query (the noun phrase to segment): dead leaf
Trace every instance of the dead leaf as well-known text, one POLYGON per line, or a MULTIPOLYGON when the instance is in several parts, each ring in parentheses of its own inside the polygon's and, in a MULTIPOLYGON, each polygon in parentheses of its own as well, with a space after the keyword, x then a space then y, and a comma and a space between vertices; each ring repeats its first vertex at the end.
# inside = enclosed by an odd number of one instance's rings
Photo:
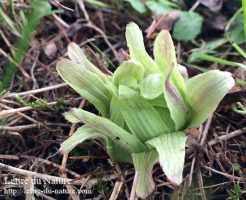
POLYGON ((176 20, 178 20, 180 13, 180 11, 178 10, 173 10, 165 14, 160 16, 153 20, 152 24, 150 25, 146 31, 147 33, 147 38, 155 38, 155 31, 166 30, 171 30, 172 27, 176 20))

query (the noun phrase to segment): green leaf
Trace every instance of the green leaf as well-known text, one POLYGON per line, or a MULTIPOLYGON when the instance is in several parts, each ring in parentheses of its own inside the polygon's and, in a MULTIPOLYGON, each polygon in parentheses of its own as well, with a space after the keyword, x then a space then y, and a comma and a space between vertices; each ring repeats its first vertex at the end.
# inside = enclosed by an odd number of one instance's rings
MULTIPOLYGON (((69 112, 65 113, 65 116, 67 120, 71 119, 71 115, 79 121, 83 122, 92 128, 96 130, 106 136, 110 138, 116 143, 120 145, 128 151, 132 153, 142 152, 142 151, 146 150, 146 146, 142 143, 141 143, 139 139, 114 123, 107 119, 96 115, 86 111, 79 109, 74 108, 69 112)), ((74 120, 71 122, 74 123, 74 120)))
POLYGON ((106 148, 109 155, 113 162, 129 163, 133 163, 131 155, 131 153, 124 148, 119 145, 112 140, 108 137, 107 138, 106 143, 106 148))
POLYGON ((189 55, 188 60, 189 63, 193 63, 200 60, 200 58, 199 54, 202 53, 210 53, 214 52, 214 50, 221 46, 227 42, 228 42, 228 40, 224 38, 219 38, 221 39, 217 39, 207 42, 204 44, 198 49, 194 51, 189 55))
POLYGON ((168 109, 169 109, 171 117, 175 124, 175 130, 178 131, 183 129, 185 125, 186 121, 187 114, 189 110, 189 108, 178 90, 174 84, 169 80, 169 76, 168 76, 165 83, 164 88, 164 95, 167 105, 168 109))
POLYGON ((157 15, 161 15, 166 13, 170 11, 171 10, 173 9, 170 6, 163 3, 161 2, 157 2, 152 0, 150 1, 146 1, 146 5, 151 11, 156 13, 157 15))
POLYGON ((171 36, 168 31, 162 30, 158 35, 155 40, 154 45, 154 54, 155 60, 164 76, 165 77, 167 76, 170 71, 170 67, 173 66, 172 72, 171 75, 171 79, 184 97, 185 93, 185 90, 186 92, 184 79, 182 76, 177 67, 177 62, 175 48, 171 36))
POLYGON ((238 44, 242 44, 246 42, 246 40, 244 36, 244 23, 243 14, 241 13, 237 15, 229 29, 229 30, 226 31, 226 35, 232 43, 234 42, 238 44))
POLYGON ((146 8, 143 2, 141 1, 143 0, 126 0, 124 1, 128 1, 134 9, 140 13, 145 13, 146 12, 146 8))
POLYGON ((115 123, 121 127, 124 127, 125 122, 123 117, 120 111, 120 106, 118 98, 119 97, 113 96, 110 103, 110 120, 115 123))
POLYGON ((131 82, 134 78, 138 83, 143 78, 144 74, 144 67, 139 62, 132 60, 128 60, 130 61, 124 61, 116 70, 113 75, 113 82, 116 86, 123 85, 132 86, 131 82))
POLYGON ((132 22, 133 23, 129 23, 126 28, 126 37, 127 43, 130 53, 130 58, 139 62, 143 65, 148 72, 157 72, 158 70, 158 66, 148 54, 145 49, 143 36, 141 31, 138 26, 138 25, 132 22))
POLYGON ((203 20, 202 16, 194 12, 184 12, 184 11, 180 13, 180 17, 178 21, 175 23, 173 31, 173 35, 175 39, 182 41, 187 41, 195 39, 197 35, 201 32, 201 28, 203 20))
POLYGON ((145 199, 154 191, 155 187, 155 185, 152 176, 152 171, 154 164, 158 162, 158 155, 156 151, 154 150, 150 150, 152 151, 137 153, 133 153, 132 156, 134 166, 135 170, 135 173, 137 173, 136 192, 137 196, 141 198, 141 199, 145 199))
POLYGON ((210 55, 200 52, 196 52, 193 56, 197 59, 200 59, 209 61, 214 63, 218 63, 224 65, 228 65, 232 67, 239 67, 244 70, 246 70, 246 65, 242 63, 239 63, 230 61, 220 58, 210 55))
POLYGON ((182 176, 184 164, 185 154, 185 144, 187 137, 184 132, 175 132, 171 133, 165 134, 147 141, 147 145, 148 144, 154 147, 157 151, 159 155, 159 161, 162 168, 167 177, 172 184, 176 185, 180 185, 182 181, 182 176))
POLYGON ((163 94, 161 95, 156 98, 152 100, 147 101, 153 106, 156 107, 167 107, 167 105, 163 94))
POLYGON ((75 63, 81 65, 85 68, 92 72, 96 73, 102 80, 106 82, 110 79, 107 75, 103 73, 87 59, 86 56, 83 51, 76 43, 72 42, 68 44, 68 57, 75 63))
POLYGON ((67 59, 63 59, 57 63, 57 70, 59 74, 63 79, 66 83, 67 83, 77 92, 83 97, 91 103, 101 112, 104 117, 108 114, 110 101, 112 96, 112 91, 111 89, 98 75, 86 69, 83 65, 79 65, 67 59))
POLYGON ((64 11, 60 10, 52 10, 52 8, 49 2, 48 1, 38 0, 33 0, 31 1, 32 5, 31 3, 33 13, 35 13, 35 18, 36 16, 39 20, 40 19, 44 17, 55 13, 60 13, 64 11))
POLYGON ((166 107, 160 106, 162 107, 158 106, 154 106, 155 110, 158 112, 162 119, 165 123, 166 124, 168 124, 169 130, 169 132, 174 132, 175 130, 175 124, 171 118, 171 116, 168 108, 166 107))
POLYGON ((102 139, 105 143, 106 141, 106 146, 108 153, 113 161, 116 162, 121 162, 132 163, 132 160, 130 152, 120 146, 109 138, 100 133, 94 129, 93 129, 86 125, 83 126, 77 129, 75 133, 61 144, 61 146, 59 150, 63 153, 68 153, 79 144, 86 140, 91 139, 97 139, 101 140, 102 139))
POLYGON ((100 133, 99 133, 93 129, 85 125, 77 129, 75 133, 61 144, 61 146, 59 150, 63 153, 68 153, 79 144, 86 140, 91 139, 101 138, 105 140, 107 138, 100 133))
POLYGON ((199 125, 203 123, 215 110, 219 103, 234 85, 236 83, 232 77, 231 73, 227 72, 223 72, 218 70, 212 70, 201 74, 200 74, 192 78, 187 81, 187 91, 189 91, 187 94, 187 100, 192 110, 192 111, 189 115, 189 120, 188 127, 194 127, 199 125))
POLYGON ((127 86, 123 85, 119 85, 118 94, 120 98, 128 98, 134 96, 138 94, 138 92, 131 88, 127 86))
MULTIPOLYGON (((126 123, 131 132, 142 141, 145 141, 162 134, 164 134, 171 131, 172 130, 170 126, 167 122, 162 120, 161 116, 159 114, 149 102, 140 96, 138 95, 132 95, 132 96, 121 98, 123 97, 119 97, 120 101, 121 108, 121 112, 126 123)), ((171 116, 165 116, 168 118, 171 116)))
POLYGON ((163 94, 163 89, 164 77, 159 73, 158 73, 149 74, 149 75, 143 79, 140 85, 140 94, 146 99, 147 99, 151 100, 156 98, 162 94, 163 94))

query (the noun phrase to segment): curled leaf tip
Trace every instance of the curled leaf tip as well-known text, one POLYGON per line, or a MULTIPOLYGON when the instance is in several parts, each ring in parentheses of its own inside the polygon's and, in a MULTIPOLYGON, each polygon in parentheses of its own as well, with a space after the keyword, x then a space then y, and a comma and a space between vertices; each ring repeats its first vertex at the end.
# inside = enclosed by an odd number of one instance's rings
POLYGON ((178 63, 177 67, 182 76, 183 76, 184 80, 187 80, 188 79, 188 75, 187 68, 186 67, 179 64, 178 63))
POLYGON ((66 119, 70 122, 72 123, 76 123, 80 122, 80 119, 77 118, 75 114, 74 116, 74 109, 71 109, 70 111, 63 113, 63 115, 65 118, 66 119))

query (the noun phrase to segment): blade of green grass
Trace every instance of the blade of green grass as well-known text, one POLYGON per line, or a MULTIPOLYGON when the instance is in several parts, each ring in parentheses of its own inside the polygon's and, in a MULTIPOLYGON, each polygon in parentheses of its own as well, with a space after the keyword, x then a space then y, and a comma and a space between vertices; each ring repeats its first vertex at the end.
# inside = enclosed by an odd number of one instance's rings
POLYGON ((6 26, 7 24, 12 33, 19 37, 20 37, 20 33, 17 27, 16 26, 15 22, 9 17, 5 14, 4 10, 0 7, 0 20, 1 18, 3 22, 6 23, 6 26))
POLYGON ((246 53, 238 44, 234 43, 231 45, 243 56, 246 60, 246 53))
POLYGON ((113 69, 116 69, 117 67, 115 65, 110 59, 107 55, 108 54, 106 54, 97 47, 93 42, 89 42, 89 43, 101 56, 113 69))
POLYGON ((232 66, 235 67, 239 67, 245 70, 246 70, 246 66, 243 64, 235 62, 225 60, 221 58, 219 58, 206 54, 202 53, 198 53, 197 57, 199 57, 199 59, 205 60, 207 61, 214 62, 219 64, 232 66))
POLYGON ((9 61, 9 62, 4 69, 4 71, 0 78, 0 93, 7 89, 14 75, 18 68, 18 65, 21 63, 24 56, 33 37, 34 32, 39 22, 43 17, 58 12, 56 11, 52 11, 52 9, 48 1, 38 0, 32 0, 31 3, 31 9, 30 9, 28 14, 27 15, 27 23, 22 25, 24 25, 24 27, 21 33, 20 32, 20 37, 17 41, 16 48, 16 50, 12 58, 14 62, 9 61))
POLYGON ((242 5, 244 20, 244 28, 245 40, 246 38, 246 0, 242 0, 242 5))

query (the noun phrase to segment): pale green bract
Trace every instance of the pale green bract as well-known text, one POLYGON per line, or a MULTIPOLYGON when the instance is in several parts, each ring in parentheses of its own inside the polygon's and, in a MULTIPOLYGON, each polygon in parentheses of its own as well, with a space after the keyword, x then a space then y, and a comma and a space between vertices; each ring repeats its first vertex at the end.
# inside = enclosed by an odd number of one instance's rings
POLYGON ((126 38, 130 53, 130 60, 123 62, 116 70, 112 76, 104 74, 88 60, 79 46, 74 43, 69 44, 68 51, 68 57, 72 60, 62 59, 57 63, 57 70, 63 80, 84 98, 96 107, 102 116, 98 116, 92 113, 79 109, 74 108, 65 114, 66 119, 73 123, 82 122, 86 124, 81 127, 69 138, 61 144, 60 152, 67 153, 84 140, 97 139, 104 144, 112 160, 116 162, 125 162, 133 164, 137 173, 136 192, 139 197, 145 198, 152 193, 155 187, 152 177, 152 169, 155 163, 159 162, 165 174, 170 182, 175 185, 181 184, 185 157, 185 144, 187 137, 184 132, 188 128, 195 127, 203 123, 215 110, 221 100, 234 85, 234 80, 230 73, 214 70, 203 73, 189 79, 185 67, 178 65, 172 39, 168 31, 161 31, 154 42, 154 60, 145 49, 142 32, 135 23, 129 23, 126 28, 126 38))

